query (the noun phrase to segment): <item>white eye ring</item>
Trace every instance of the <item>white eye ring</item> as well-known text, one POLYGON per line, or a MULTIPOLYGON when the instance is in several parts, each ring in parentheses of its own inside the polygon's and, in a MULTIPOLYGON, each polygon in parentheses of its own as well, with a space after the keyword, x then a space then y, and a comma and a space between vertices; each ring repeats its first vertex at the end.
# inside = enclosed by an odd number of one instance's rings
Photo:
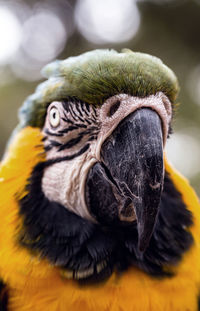
POLYGON ((60 124, 60 115, 58 109, 54 107, 52 107, 51 111, 50 109, 49 119, 51 126, 55 128, 56 127, 60 124))

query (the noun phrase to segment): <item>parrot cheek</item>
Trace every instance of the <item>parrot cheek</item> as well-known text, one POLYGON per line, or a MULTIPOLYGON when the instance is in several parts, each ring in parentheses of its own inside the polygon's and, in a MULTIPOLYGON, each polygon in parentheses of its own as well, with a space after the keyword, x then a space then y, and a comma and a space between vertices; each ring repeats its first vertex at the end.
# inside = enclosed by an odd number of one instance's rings
POLYGON ((87 176, 87 172, 89 169, 96 161, 90 156, 90 152, 86 153, 88 154, 84 154, 71 161, 66 161, 54 164, 46 168, 44 171, 42 179, 42 190, 45 195, 50 201, 54 201, 63 205, 67 209, 82 217, 95 222, 94 218, 89 213, 85 203, 84 193, 85 181, 85 176, 87 176))
POLYGON ((132 225, 137 221, 138 237, 138 246, 140 251, 144 251, 148 245, 152 234, 154 230, 159 210, 160 199, 163 186, 164 173, 163 154, 163 142, 162 125, 159 115, 151 109, 147 108, 143 108, 136 111, 129 115, 123 120, 119 124, 110 136, 106 139, 101 148, 101 161, 93 166, 89 171, 86 182, 86 203, 91 214, 100 223, 111 226, 132 225))
MULTIPOLYGON (((163 144, 166 140, 171 119, 171 104, 163 92, 143 98, 135 97, 125 94, 118 94, 107 99, 101 107, 90 109, 89 116, 80 117, 77 130, 75 126, 68 126, 67 120, 70 116, 67 106, 55 101, 49 109, 48 118, 43 130, 46 135, 45 147, 47 152, 48 167, 45 168, 42 180, 42 190, 48 199, 62 204, 65 208, 84 218, 110 227, 137 224, 140 250, 144 250, 148 244, 154 229, 157 217, 163 181, 163 144), (58 129, 52 130, 49 124, 52 109, 60 113, 60 123, 58 129), (66 119, 66 124, 61 122, 66 119)), ((81 103, 75 105, 77 114, 80 113, 81 103)))

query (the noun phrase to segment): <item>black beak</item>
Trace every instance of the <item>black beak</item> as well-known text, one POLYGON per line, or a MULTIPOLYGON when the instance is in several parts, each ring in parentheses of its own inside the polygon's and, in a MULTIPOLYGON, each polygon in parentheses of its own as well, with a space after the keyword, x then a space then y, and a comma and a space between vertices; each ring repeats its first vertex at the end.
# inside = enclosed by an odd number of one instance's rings
POLYGON ((138 232, 138 244, 139 250, 143 252, 148 245, 154 229, 159 209, 160 200, 163 184, 164 175, 163 152, 163 144, 161 120, 156 112, 148 108, 143 108, 131 114, 126 117, 113 132, 111 136, 103 143, 101 150, 102 163, 97 163, 90 169, 86 183, 86 202, 91 213, 98 221, 107 225, 113 223, 133 223, 136 219, 138 232))

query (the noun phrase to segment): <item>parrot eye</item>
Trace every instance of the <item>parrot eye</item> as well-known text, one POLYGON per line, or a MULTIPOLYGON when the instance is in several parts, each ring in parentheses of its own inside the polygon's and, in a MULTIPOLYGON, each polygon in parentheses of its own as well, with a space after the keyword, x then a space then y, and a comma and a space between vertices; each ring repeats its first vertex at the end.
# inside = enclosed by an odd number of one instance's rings
POLYGON ((51 108, 49 116, 50 124, 51 126, 55 128, 56 127, 60 124, 60 115, 58 109, 54 107, 52 107, 52 110, 51 108))

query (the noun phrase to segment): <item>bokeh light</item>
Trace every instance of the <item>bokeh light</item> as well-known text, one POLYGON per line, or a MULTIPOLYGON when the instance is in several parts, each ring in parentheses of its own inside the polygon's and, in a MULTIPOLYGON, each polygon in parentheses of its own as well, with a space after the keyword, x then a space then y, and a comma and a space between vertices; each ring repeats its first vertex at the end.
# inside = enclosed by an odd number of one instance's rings
POLYGON ((75 9, 75 19, 79 30, 86 39, 90 41, 95 43, 100 44, 107 42, 117 43, 118 42, 124 42, 130 40, 134 36, 135 36, 139 28, 140 22, 140 15, 136 4, 134 0, 100 0, 102 1, 94 0, 78 0, 75 9))
POLYGON ((48 10, 40 10, 33 15, 24 23, 23 30, 23 36, 22 47, 26 53, 33 59, 40 61, 48 62, 57 56, 63 49, 66 43, 67 37, 67 32, 61 20, 52 12, 48 10))
MULTIPOLYGON (((20 0, 14 1, 10 0, 8 1, 0 2, 0 65, 10 65, 2 69, 5 74, 4 84, 8 81, 11 81, 5 77, 9 76, 10 68, 16 77, 25 80, 32 81, 41 79, 40 71, 45 64, 54 59, 61 53, 66 46, 68 36, 72 34, 74 30, 74 24, 72 20, 72 11, 68 1, 62 0, 58 0, 56 3, 51 1, 35 2, 33 6, 30 6, 26 3, 20 0)), ((1 69, 0 76, 2 71, 1 69)))
POLYGON ((21 43, 22 35, 22 28, 20 23, 17 17, 14 13, 4 6, 1 6, 0 9, 0 64, 9 62, 11 57, 14 55, 19 48, 21 43))
POLYGON ((157 56, 177 74, 181 89, 178 100, 181 104, 177 112, 174 126, 175 132, 171 137, 167 145, 168 156, 176 168, 189 178, 200 195, 200 157, 199 153, 200 137, 200 44, 198 39, 200 26, 200 0, 55 0, 0 0, 0 101, 1 105, 0 124, 0 150, 1 156, 12 129, 17 125, 17 110, 21 105, 24 99, 33 92, 41 77, 40 71, 42 67, 56 58, 63 59, 95 48, 113 48, 119 51, 123 48, 128 48, 157 56))
POLYGON ((200 137, 195 137, 194 132, 195 134, 195 128, 187 128, 177 132, 171 136, 167 143, 166 151, 168 158, 177 170, 178 170, 184 175, 189 178, 192 178, 200 172, 200 145, 199 141, 200 137))

